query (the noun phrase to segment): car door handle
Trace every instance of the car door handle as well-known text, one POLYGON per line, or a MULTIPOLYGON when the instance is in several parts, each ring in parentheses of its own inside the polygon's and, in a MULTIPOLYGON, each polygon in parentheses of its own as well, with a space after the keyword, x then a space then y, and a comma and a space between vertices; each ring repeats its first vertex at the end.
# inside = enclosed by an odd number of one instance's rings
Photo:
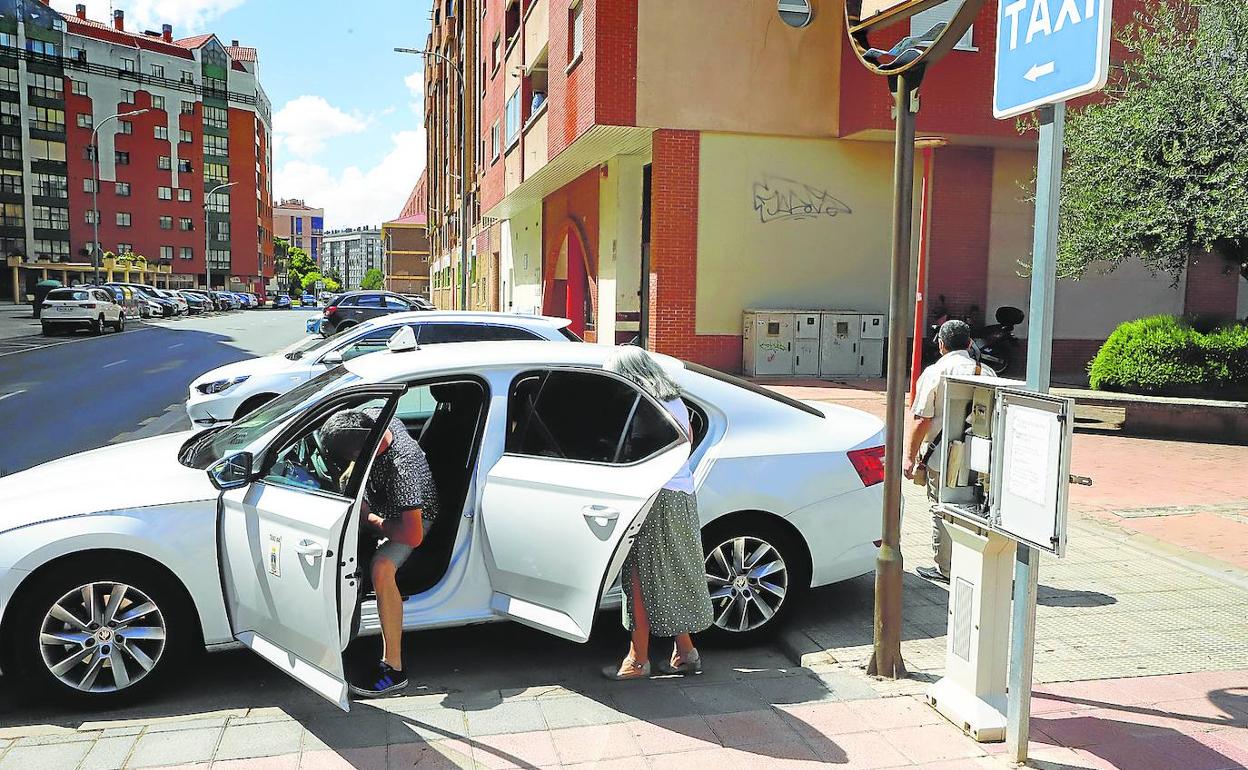
POLYGON ((324 549, 323 545, 315 541, 309 540, 302 540, 295 548, 295 552, 301 556, 306 556, 314 558, 321 558, 324 554, 324 549))
POLYGON ((607 506, 595 504, 583 506, 582 510, 583 517, 610 521, 619 519, 620 514, 620 510, 607 506))

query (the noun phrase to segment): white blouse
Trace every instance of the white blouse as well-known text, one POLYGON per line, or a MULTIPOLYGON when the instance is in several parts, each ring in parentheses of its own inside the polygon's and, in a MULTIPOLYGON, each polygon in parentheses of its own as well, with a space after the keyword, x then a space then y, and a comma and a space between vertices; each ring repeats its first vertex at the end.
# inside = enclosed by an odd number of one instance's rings
MULTIPOLYGON (((676 420, 683 430, 686 437, 690 442, 690 450, 692 446, 692 429, 688 409, 681 398, 677 398, 663 403, 664 407, 676 420)), ((664 489, 691 494, 695 492, 693 475, 687 458, 680 468, 668 483, 664 485, 664 489)))

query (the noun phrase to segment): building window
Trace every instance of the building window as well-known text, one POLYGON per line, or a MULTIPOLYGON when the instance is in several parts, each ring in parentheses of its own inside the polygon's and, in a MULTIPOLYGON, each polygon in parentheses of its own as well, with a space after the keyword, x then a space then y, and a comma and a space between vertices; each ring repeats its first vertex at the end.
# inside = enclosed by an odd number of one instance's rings
POLYGON ((68 57, 79 62, 86 62, 87 60, 86 50, 78 47, 70 47, 68 50, 68 57))
POLYGON ((77 126, 81 128, 86 128, 88 129, 93 128, 93 115, 86 113, 80 113, 76 115, 77 121, 77 126))
POLYGON ((209 180, 217 180, 224 181, 228 180, 229 165, 221 163, 204 163, 204 177, 209 180))
POLYGON ((499 121, 495 121, 491 128, 490 139, 490 153, 492 160, 498 160, 501 151, 500 130, 500 126, 499 121))
POLYGON ((496 72, 499 66, 501 57, 501 36, 497 34, 496 35, 493 40, 491 51, 491 77, 495 71, 496 72))
POLYGON ((67 208, 36 205, 32 207, 32 218, 35 228, 52 229, 67 229, 69 225, 68 212, 67 208))
POLYGON ((155 77, 164 78, 165 72, 163 65, 155 64, 151 64, 151 75, 155 77))
POLYGON ((59 44, 40 40, 27 39, 27 50, 32 53, 46 55, 44 56, 59 57, 61 54, 61 48, 59 44))
POLYGON ((92 178, 85 178, 83 181, 83 192, 90 193, 95 192, 95 180, 92 178))
POLYGON ((519 137, 521 118, 521 89, 517 89, 507 101, 505 107, 506 131, 506 141, 509 148, 519 137))
POLYGON ((0 124, 12 126, 17 126, 20 122, 20 104, 16 101, 10 102, 0 102, 0 124))
POLYGON ((193 248, 188 246, 181 246, 179 255, 182 260, 189 260, 193 259, 193 248))
POLYGON ((193 114, 194 112, 195 102, 191 101, 181 100, 180 110, 181 114, 193 114))
POLYGON ((23 176, 21 171, 9 169, 0 169, 0 192, 12 194, 21 194, 23 191, 23 176))
POLYGON ((165 230, 172 230, 173 226, 173 221, 171 216, 159 216, 159 225, 160 229, 165 230))
POLYGON ((135 93, 133 90, 129 90, 123 89, 121 93, 122 93, 122 102, 128 104, 134 104, 135 98, 135 93))
POLYGON ((20 86, 17 69, 5 67, 0 67, 0 88, 11 91, 18 91, 20 86))
POLYGON ((154 138, 160 140, 168 140, 169 138, 168 127, 164 125, 156 125, 154 128, 154 138))
POLYGON ((61 241, 42 239, 34 239, 34 257, 49 259, 56 257, 67 257, 69 253, 69 245, 68 241, 61 241))
POLYGON ((174 250, 172 246, 166 246, 162 245, 159 252, 160 256, 159 258, 163 261, 171 261, 173 258, 174 250))
POLYGON ((193 143, 193 136, 191 131, 183 129, 179 131, 179 141, 183 143, 193 143))
POLYGON ((36 160, 47 160, 61 162, 65 162, 66 158, 65 142, 39 139, 32 139, 30 143, 32 151, 32 158, 36 160))
POLYGON ((212 135, 204 135, 204 151, 205 155, 215 155, 228 156, 228 137, 212 135))
POLYGON ((575 63, 583 54, 583 3, 578 0, 575 4, 568 9, 568 56, 569 66, 575 63))
POLYGON ((64 199, 68 197, 68 183, 66 177, 54 174, 40 173, 34 173, 34 181, 33 194, 37 196, 64 199))
POLYGON ((163 170, 172 170, 172 164, 170 156, 158 156, 158 169, 163 170))
POLYGON ((192 199, 192 193, 190 188, 178 188, 177 192, 179 202, 190 202, 192 199))
POLYGON ((51 99, 58 99, 63 97, 63 79, 56 76, 37 73, 30 73, 30 81, 29 92, 32 97, 39 97, 51 99))
POLYGON ((226 109, 218 107, 205 105, 203 109, 205 127, 219 128, 223 129, 228 128, 228 114, 226 109))
POLYGON ((180 173, 190 173, 192 170, 192 166, 191 161, 185 159, 179 158, 178 161, 178 169, 180 173))
POLYGON ((64 111, 59 109, 37 106, 31 106, 30 111, 30 127, 35 130, 54 131, 64 131, 64 111))
POLYGON ((132 253, 134 250, 133 244, 127 243, 119 243, 117 249, 116 253, 120 255, 123 254, 132 253))
POLYGON ((126 212, 116 212, 116 225, 119 227, 130 227, 132 218, 130 213, 126 212))
POLYGON ((86 81, 72 80, 72 93, 76 95, 88 95, 88 85, 86 81))
POLYGON ((133 124, 129 121, 118 121, 119 134, 129 135, 133 134, 133 124))
POLYGON ((215 240, 224 241, 228 241, 230 238, 230 222, 228 221, 220 221, 216 223, 216 229, 215 240))
POLYGON ((95 224, 98 220, 98 211, 94 210, 86 210, 84 213, 84 220, 86 224, 95 224))
POLYGON ((179 220, 179 224, 180 230, 185 231, 191 231, 194 229, 193 224, 193 219, 188 217, 181 217, 179 220))
POLYGON ((115 194, 120 197, 129 197, 131 194, 131 188, 130 183, 118 182, 115 185, 115 194))
POLYGON ((208 211, 223 213, 229 213, 229 199, 228 192, 223 191, 219 191, 208 197, 207 204, 208 211))
POLYGON ((115 165, 129 165, 130 161, 130 156, 129 152, 117 151, 115 154, 115 165))
POLYGON ((193 75, 190 71, 182 71, 180 74, 180 82, 187 84, 193 84, 194 80, 193 75))
POLYGON ((4 203, 0 205, 0 225, 14 227, 20 227, 24 225, 24 209, 23 204, 17 203, 4 203))
POLYGON ((135 59, 121 57, 121 70, 124 72, 135 72, 135 59))
POLYGON ((165 97, 157 95, 152 95, 152 108, 158 110, 165 110, 165 97))
POLYGON ((158 189, 158 199, 163 200, 172 200, 172 188, 163 186, 159 186, 158 189))

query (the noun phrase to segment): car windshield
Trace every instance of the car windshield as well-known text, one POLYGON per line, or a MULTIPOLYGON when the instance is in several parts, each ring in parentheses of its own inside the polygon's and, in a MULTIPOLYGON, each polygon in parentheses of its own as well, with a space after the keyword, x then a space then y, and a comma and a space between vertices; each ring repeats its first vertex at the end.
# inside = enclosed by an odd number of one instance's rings
POLYGON ((67 289, 52 290, 47 296, 48 300, 73 300, 80 301, 89 299, 87 291, 67 289))
POLYGON ((326 351, 337 345, 348 334, 358 332, 365 327, 361 326, 347 327, 327 337, 322 337, 318 335, 310 335, 286 348, 282 353, 288 360, 298 360, 313 352, 319 355, 322 350, 326 351))
POLYGON ((206 430, 191 438, 179 451, 178 459, 183 465, 203 470, 229 455, 243 450, 291 416, 297 414, 324 395, 361 379, 344 367, 339 366, 306 382, 226 427, 206 430))

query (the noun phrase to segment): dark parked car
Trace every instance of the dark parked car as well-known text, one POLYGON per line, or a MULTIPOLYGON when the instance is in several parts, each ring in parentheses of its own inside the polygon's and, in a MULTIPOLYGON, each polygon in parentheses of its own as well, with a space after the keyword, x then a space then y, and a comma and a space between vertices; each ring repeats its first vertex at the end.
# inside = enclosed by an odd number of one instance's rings
POLYGON ((208 299, 200 294, 186 290, 178 290, 176 293, 183 298, 187 302, 189 315, 194 315, 201 314, 210 309, 208 299))
POLYGON ((215 311, 224 309, 212 293, 204 289, 185 289, 180 291, 184 296, 189 295, 193 295, 199 297, 203 302, 205 311, 215 311))
POLYGON ((304 293, 301 297, 301 306, 306 307, 312 307, 316 306, 317 302, 315 295, 308 293, 304 293))
POLYGON ((229 292, 221 291, 214 291, 213 293, 224 305, 226 310, 232 310, 241 308, 241 303, 237 296, 229 292))
POLYGON ((381 291, 357 291, 343 294, 335 298, 323 313, 324 321, 321 325, 320 333, 326 337, 341 330, 373 318, 394 313, 426 309, 414 304, 409 300, 398 294, 381 291))
POLYGON ((412 294, 402 294, 401 296, 413 303, 414 309, 429 310, 435 310, 436 308, 430 300, 420 295, 412 294))
POLYGON ((272 309, 291 309, 292 305, 291 298, 285 294, 279 294, 274 297, 272 304, 272 309))

